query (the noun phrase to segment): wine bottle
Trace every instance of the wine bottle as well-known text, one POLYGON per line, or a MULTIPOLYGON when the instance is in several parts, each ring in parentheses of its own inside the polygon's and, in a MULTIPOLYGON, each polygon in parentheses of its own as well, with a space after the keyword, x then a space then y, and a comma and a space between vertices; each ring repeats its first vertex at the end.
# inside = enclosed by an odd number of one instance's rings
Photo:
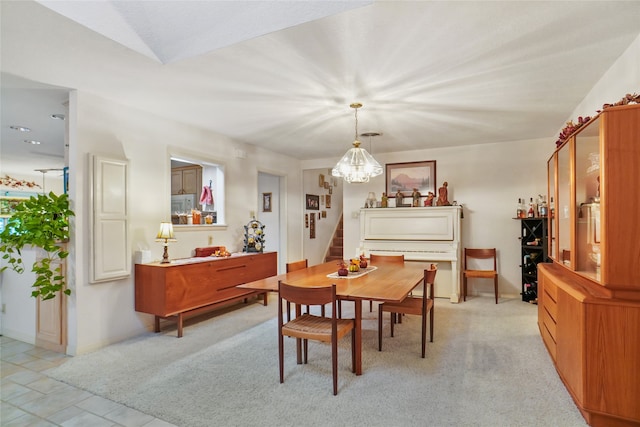
POLYGON ((522 201, 519 197, 518 201, 516 213, 516 218, 522 218, 522 201))
POLYGON ((532 218, 535 216, 535 212, 533 206, 533 200, 531 197, 530 200, 528 212, 527 216, 530 218, 532 218))

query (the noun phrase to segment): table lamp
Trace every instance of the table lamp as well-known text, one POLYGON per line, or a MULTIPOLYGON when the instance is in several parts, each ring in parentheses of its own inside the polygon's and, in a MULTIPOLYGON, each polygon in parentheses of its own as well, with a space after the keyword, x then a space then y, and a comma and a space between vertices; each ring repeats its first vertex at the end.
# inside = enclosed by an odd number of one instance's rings
POLYGON ((168 222, 161 222, 160 227, 155 241, 163 241, 164 250, 163 257, 161 263, 169 263, 168 248, 168 241, 177 241, 174 237, 174 233, 172 223, 168 222))

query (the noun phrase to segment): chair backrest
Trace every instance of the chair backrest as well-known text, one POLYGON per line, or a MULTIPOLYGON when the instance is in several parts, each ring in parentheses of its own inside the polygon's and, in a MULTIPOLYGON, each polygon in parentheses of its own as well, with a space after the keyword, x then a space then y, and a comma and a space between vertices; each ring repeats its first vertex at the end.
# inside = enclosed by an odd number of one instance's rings
POLYGON ((437 270, 438 269, 434 268, 432 269, 424 270, 424 285, 426 286, 427 284, 432 285, 434 284, 437 271, 437 270))
POLYGON ((290 272, 303 269, 308 267, 308 259, 304 259, 299 261, 288 263, 286 265, 286 273, 290 272))
POLYGON ((280 281, 278 283, 278 297, 280 309, 278 311, 279 325, 283 325, 283 306, 282 302, 286 300, 286 312, 290 312, 290 305, 294 304, 296 308, 296 317, 301 316, 301 307, 304 305, 309 306, 318 305, 323 306, 328 303, 331 303, 331 317, 335 324, 336 317, 336 285, 317 287, 300 287, 289 285, 280 281))
POLYGON ((370 261, 372 265, 388 263, 404 263, 404 255, 380 255, 370 254, 370 261))
POLYGON ((464 270, 468 270, 468 258, 477 259, 493 259, 493 270, 495 271, 497 268, 497 263, 496 248, 485 248, 481 249, 475 248, 464 248, 464 270))
POLYGON ((329 303, 336 300, 336 290, 335 292, 336 285, 317 287, 301 287, 289 285, 281 281, 279 283, 279 297, 294 304, 305 305, 321 305, 329 303))

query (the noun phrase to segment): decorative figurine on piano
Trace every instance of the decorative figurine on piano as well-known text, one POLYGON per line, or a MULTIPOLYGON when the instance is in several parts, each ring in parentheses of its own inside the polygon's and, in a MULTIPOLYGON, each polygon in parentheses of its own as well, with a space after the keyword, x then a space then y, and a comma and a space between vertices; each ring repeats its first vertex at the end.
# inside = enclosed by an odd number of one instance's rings
POLYGON ((433 206, 433 202, 435 198, 435 194, 431 191, 429 191, 427 196, 424 202, 424 206, 426 207, 430 206, 433 206))
POLYGON ((383 208, 387 208, 388 206, 388 197, 385 192, 382 193, 381 202, 381 207, 383 208))
POLYGON ((438 206, 451 206, 451 204, 448 200, 448 182, 444 181, 443 186, 438 189, 438 198, 436 202, 437 207, 438 206))
POLYGON ((412 201, 412 206, 415 207, 419 207, 420 205, 421 194, 418 190, 417 188, 413 188, 412 197, 413 203, 412 201))
POLYGON ((396 207, 400 207, 404 205, 403 204, 404 194, 400 191, 398 191, 395 196, 395 205, 396 207))

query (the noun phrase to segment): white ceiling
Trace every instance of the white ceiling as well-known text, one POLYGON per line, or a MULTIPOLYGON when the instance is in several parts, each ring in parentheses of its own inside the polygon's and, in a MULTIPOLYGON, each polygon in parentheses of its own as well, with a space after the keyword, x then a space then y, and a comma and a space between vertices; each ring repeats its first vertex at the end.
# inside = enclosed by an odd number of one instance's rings
MULTIPOLYGON (((13 76, 93 93, 109 99, 302 159, 338 158, 349 148, 354 136, 354 116, 349 104, 357 100, 365 105, 359 112, 359 132, 383 132, 372 144, 372 153, 542 138, 548 138, 551 150, 558 130, 587 92, 640 34, 640 2, 592 1, 328 1, 43 1, 1 2, 2 136, 2 169, 19 163, 25 154, 11 154, 26 146, 5 130, 9 124, 32 126, 34 100, 27 91, 23 99, 8 87, 19 85, 13 76)), ((37 89, 42 96, 53 95, 53 109, 64 91, 37 89)), ((28 150, 45 150, 46 144, 28 150)))

